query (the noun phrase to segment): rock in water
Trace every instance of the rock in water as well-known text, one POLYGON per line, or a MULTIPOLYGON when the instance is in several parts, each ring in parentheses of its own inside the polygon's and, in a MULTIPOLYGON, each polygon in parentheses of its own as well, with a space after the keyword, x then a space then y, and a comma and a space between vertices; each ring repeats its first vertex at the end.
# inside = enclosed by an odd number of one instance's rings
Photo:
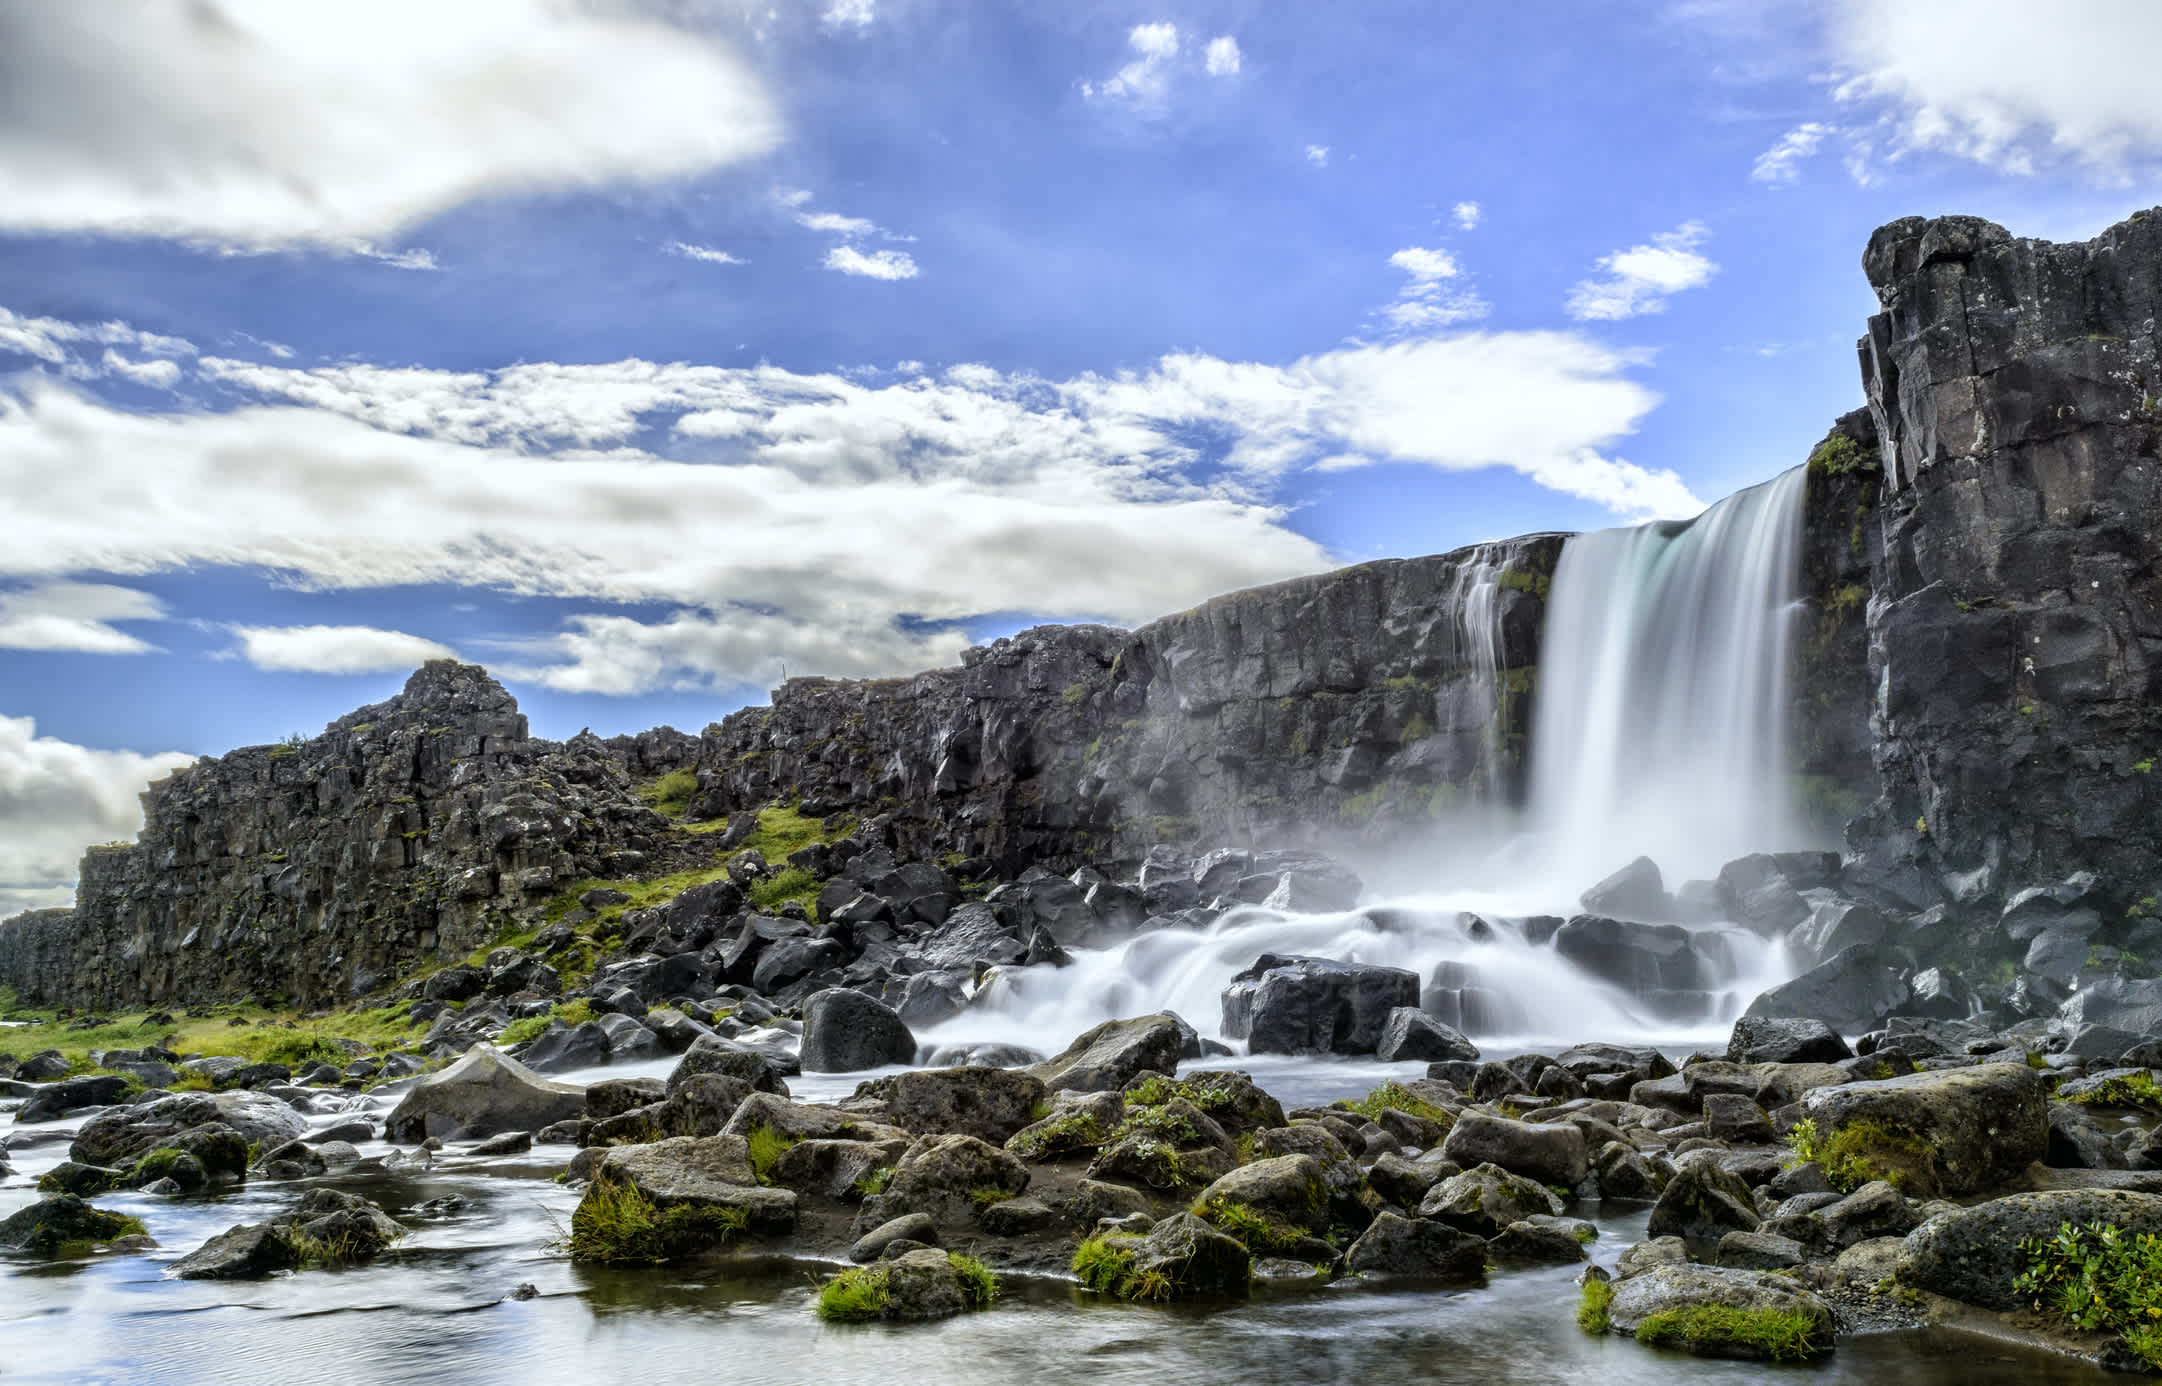
POLYGON ((258 1145, 267 1151, 307 1133, 306 1120, 289 1105, 265 1094, 250 1092, 188 1093, 109 1110, 85 1123, 70 1148, 71 1157, 82 1163, 123 1168, 159 1147, 191 1148, 197 1144, 187 1133, 200 1132, 207 1138, 212 1128, 228 1130, 243 1146, 258 1145))
POLYGON ((515 1060, 486 1044, 477 1044, 463 1057, 410 1090, 385 1122, 384 1139, 395 1144, 413 1144, 432 1136, 446 1141, 476 1139, 506 1131, 534 1131, 584 1114, 585 1092, 581 1086, 545 1080, 515 1060))
POLYGON ((1760 1272, 1705 1266, 1662 1266, 1616 1281, 1607 1314, 1614 1329, 1702 1356, 1750 1359, 1770 1356, 1763 1346, 1745 1337, 1717 1334, 1703 1338, 1654 1336, 1646 1324, 1656 1326, 1663 1315, 1705 1308, 1800 1315, 1809 1325, 1808 1339, 1819 1353, 1831 1351, 1836 1325, 1830 1305, 1788 1277, 1760 1272))
POLYGON ((63 1194, 37 1202, 0 1221, 0 1247, 18 1248, 35 1254, 52 1255, 71 1245, 105 1243, 141 1230, 141 1224, 133 1218, 95 1208, 76 1196, 63 1194))
POLYGON ((1062 1053, 1028 1070, 1051 1091, 1117 1091, 1142 1072, 1176 1073, 1184 1040, 1177 1018, 1160 1014, 1105 1022, 1077 1037, 1062 1053))
POLYGON ((800 1062, 804 1072, 849 1072, 913 1062, 917 1047, 914 1036, 895 1011, 867 995, 842 987, 814 993, 805 1003, 800 1062))
POLYGON ((1874 1156, 1886 1174, 1898 1171, 1908 1192, 1918 1196, 1985 1193, 2008 1183, 2046 1153, 2049 1139, 2048 1096, 2041 1075, 2023 1064, 1998 1063, 1813 1089, 1802 1098, 1803 1116, 1818 1123, 1820 1137, 1829 1138, 1851 1127, 1868 1132, 1882 1147, 1874 1156))
POLYGON ((1905 1284, 2000 1312, 2024 1308, 2030 1298, 2014 1292, 2013 1281, 2028 1265, 2020 1245, 2028 1238, 2050 1239, 2064 1223, 2104 1223, 2122 1228, 2127 1239, 2144 1233, 2162 1236, 2162 1195, 2096 1190, 2016 1194, 1937 1216, 1905 1235, 1898 1260, 1898 1278, 1905 1284))
POLYGON ((1264 952, 1253 964, 1236 975, 1223 994, 1223 1032, 1231 1038, 1247 1038, 1252 1052, 1370 1054, 1376 1050, 1392 1011, 1417 1007, 1420 989, 1419 975, 1402 969, 1264 952))
POLYGON ((1345 1268, 1355 1273, 1434 1277, 1472 1281, 1483 1277, 1487 1258, 1485 1241, 1478 1237, 1437 1221, 1385 1211, 1378 1215, 1345 1253, 1345 1268))
POLYGON ((1589 1157, 1584 1132, 1568 1122, 1526 1123, 1467 1110, 1459 1116, 1443 1144, 1443 1155, 1467 1168, 1489 1163, 1542 1184, 1575 1187, 1589 1173, 1589 1157))
POLYGON ((1590 914, 1647 922, 1659 922, 1673 918, 1673 904, 1664 887, 1661 870, 1650 858, 1641 856, 1584 892, 1580 898, 1581 907, 1590 914))

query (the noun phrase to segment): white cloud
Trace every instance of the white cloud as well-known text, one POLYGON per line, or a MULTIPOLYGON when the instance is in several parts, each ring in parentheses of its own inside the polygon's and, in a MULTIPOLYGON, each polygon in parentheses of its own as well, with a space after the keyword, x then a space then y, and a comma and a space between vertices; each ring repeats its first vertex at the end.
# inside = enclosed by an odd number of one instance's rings
POLYGON ((124 358, 111 348, 106 348, 100 360, 101 368, 106 372, 154 388, 169 389, 180 379, 181 371, 177 363, 168 359, 161 359, 137 362, 124 358))
POLYGON ((799 224, 814 231, 851 237, 866 236, 878 230, 875 223, 867 219, 847 216, 835 213, 808 213, 798 217, 799 224))
POLYGON ((1490 311, 1489 305, 1471 289, 1449 284, 1463 275, 1460 266, 1446 249, 1410 247, 1391 254, 1389 264, 1407 273, 1408 281, 1392 303, 1380 311, 1382 317, 1396 332, 1426 332, 1482 318, 1490 311))
POLYGON ((139 795, 149 782, 193 761, 193 757, 176 753, 144 755, 122 750, 96 750, 37 734, 33 718, 0 716, 0 918, 23 909, 70 904, 80 854, 86 843, 131 839, 142 823, 139 795))
POLYGON ((1480 203, 1468 200, 1456 203, 1452 213, 1454 221, 1459 228, 1465 230, 1475 229, 1481 222, 1484 213, 1480 203))
POLYGON ((2042 12, 2023 0, 1905 0, 1898 4, 1839 0, 1831 19, 1831 41, 1847 75, 1836 94, 1850 107, 1879 114, 1890 156, 1920 150, 1948 153, 2010 172, 2027 173, 2051 163, 2077 162, 2114 175, 2133 162, 2162 156, 2162 102, 2156 94, 2155 54, 2162 51, 2162 7, 2151 0, 2064 0, 2042 12))
POLYGON ((1235 38, 1227 35, 1214 38, 1208 44, 1205 51, 1205 69, 1210 76, 1234 75, 1240 72, 1242 64, 1242 54, 1235 38))
POLYGON ((851 28, 861 31, 868 28, 875 20, 875 0, 831 0, 821 17, 821 22, 828 28, 851 28))
POLYGON ((717 41, 626 5, 562 5, 545 0, 373 0, 367 4, 291 4, 283 0, 108 0, 94 5, 10 3, 0 8, 0 229, 172 237, 242 249, 305 246, 389 256, 392 262, 425 268, 424 252, 375 250, 410 227, 475 198, 682 178, 757 156, 777 143, 781 123, 759 79, 717 41))
POLYGON ((115 369, 102 358, 95 368, 81 359, 79 349, 91 346, 126 347, 153 356, 193 356, 197 349, 187 340, 143 331, 117 321, 100 324, 80 324, 46 317, 28 318, 0 306, 0 354, 22 355, 70 368, 70 373, 86 379, 105 369, 115 369))
POLYGON ((1127 34, 1127 45, 1134 56, 1107 79, 1079 83, 1083 97, 1151 118, 1168 111, 1176 82, 1200 74, 1220 78, 1239 74, 1244 59, 1235 37, 1220 34, 1195 50, 1186 45, 1176 24, 1167 21, 1136 25, 1127 34))
POLYGON ((104 654, 135 654, 149 652, 157 648, 109 623, 117 621, 153 621, 165 619, 165 609, 156 598, 139 590, 115 585, 71 582, 48 582, 17 591, 0 591, 0 648, 104 654))
POLYGON ((725 250, 677 241, 669 243, 667 249, 672 254, 706 263, 729 265, 740 265, 748 262, 725 250))
POLYGON ((1815 155, 1826 136, 1832 132, 1832 127, 1818 122, 1807 122, 1787 132, 1755 160, 1750 176, 1752 180, 1775 188, 1794 185, 1799 179, 1799 164, 1815 155))
POLYGON ((1329 161, 1330 147, 1325 145, 1315 144, 1310 144, 1305 147, 1305 156, 1308 161, 1317 167, 1325 167, 1329 161))
POLYGON ((914 279, 920 271, 910 254, 892 250, 879 250, 865 254, 846 244, 830 248, 823 262, 826 268, 847 274, 886 280, 914 279))
POLYGON ((888 625, 872 628, 803 623, 781 615, 739 609, 725 611, 683 610, 652 624, 621 616, 574 615, 566 632, 514 649, 512 659, 540 657, 538 664, 499 663, 501 672, 566 692, 629 695, 657 688, 694 688, 710 683, 713 670, 728 670, 740 681, 768 686, 778 683, 788 671, 821 673, 838 677, 869 677, 953 665, 970 641, 958 629, 916 634, 888 625))
POLYGON ((438 642, 397 631, 361 626, 310 625, 294 627, 235 626, 233 633, 240 640, 239 655, 258 668, 275 671, 351 674, 406 671, 433 658, 458 658, 456 651, 438 642))
POLYGON ((1605 277, 1580 281, 1571 291, 1566 304, 1569 314, 1580 320, 1620 320, 1643 314, 1662 312, 1671 295, 1707 284, 1719 267, 1694 249, 1710 234, 1702 223, 1691 221, 1671 232, 1655 235, 1649 245, 1639 245, 1601 257, 1596 266, 1605 277))
POLYGON ((441 269, 430 250, 423 248, 388 250, 370 244, 362 243, 354 247, 358 253, 394 268, 412 271, 437 271, 441 269))

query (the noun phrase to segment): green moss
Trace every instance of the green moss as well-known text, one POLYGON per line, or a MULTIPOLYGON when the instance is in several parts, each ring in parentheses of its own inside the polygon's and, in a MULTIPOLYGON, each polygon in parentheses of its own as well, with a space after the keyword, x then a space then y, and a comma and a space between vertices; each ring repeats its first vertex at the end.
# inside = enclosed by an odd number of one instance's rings
POLYGON ((1818 1321, 1803 1313, 1766 1309, 1743 1309, 1720 1305, 1696 1305, 1650 1314, 1638 1325, 1635 1335, 1640 1343, 1729 1356, 1738 1351, 1776 1361, 1802 1361, 1830 1351, 1830 1343, 1818 1338, 1818 1321))
POLYGON ((1110 1134, 1108 1140, 1115 1142, 1129 1135, 1140 1134, 1178 1145, 1193 1145, 1200 1141, 1200 1134, 1191 1119, 1184 1114, 1137 1103, 1129 1107, 1127 1115, 1110 1134))
POLYGON ((671 818, 681 818, 698 788, 696 772, 687 768, 669 772, 641 790, 640 797, 657 811, 671 818))
POLYGON ((1447 1110, 1416 1095, 1399 1083, 1392 1080, 1374 1089, 1365 1097, 1356 1101, 1341 1101, 1334 1105, 1378 1121, 1383 1111, 1394 1109, 1441 1125, 1445 1128, 1453 1127, 1455 1118, 1447 1110))
POLYGON ((798 902, 808 911, 814 909, 821 882, 808 871, 800 867, 788 866, 767 877, 752 884, 747 894, 752 907, 762 913, 773 913, 790 900, 798 902))
POLYGON ((1875 455, 1844 434, 1835 434, 1820 443, 1806 462, 1810 473, 1815 476, 1834 477, 1879 470, 1881 465, 1875 455))
POLYGON ((2162 1108, 2162 1088, 2158 1086, 2151 1072, 2140 1070, 2130 1074, 2109 1077, 2090 1089, 2066 1096, 2062 1099, 2073 1104, 2111 1107, 2135 1107, 2162 1108))
POLYGON ((747 1224, 747 1215, 740 1209, 693 1205, 656 1206, 633 1186, 598 1177, 589 1187, 573 1215, 570 1234, 562 1245, 574 1262, 600 1264, 658 1264, 681 1259, 723 1244, 739 1236, 747 1224))
POLYGON ((1423 709, 1414 713, 1406 722, 1400 734, 1400 740, 1404 742, 1418 741, 1432 736, 1435 732, 1435 725, 1423 709))
POLYGON ((1507 568, 1500 575, 1496 583, 1503 589, 1528 593, 1542 600, 1548 597, 1551 585, 1551 576, 1524 569, 1507 568))
POLYGON ((1586 1333, 1605 1334, 1610 1328, 1609 1310, 1613 1294, 1611 1283, 1604 1278, 1588 1277, 1584 1281, 1575 1317, 1577 1325, 1586 1333))
POLYGON ((761 1122, 752 1125, 745 1133, 750 1163, 756 1176, 761 1184, 768 1183, 773 1169, 781 1155, 798 1143, 796 1138, 788 1136, 761 1122))
POLYGON ((830 1322, 867 1322, 881 1317, 891 1301, 890 1272, 883 1267, 863 1267, 841 1271, 821 1287, 815 1303, 815 1312, 820 1319, 830 1322))
POLYGON ((1240 1201, 1221 1197, 1204 1203, 1196 1201, 1189 1211, 1245 1245, 1252 1252, 1258 1254, 1287 1252, 1304 1240, 1307 1235, 1303 1229, 1283 1223, 1240 1201))
POLYGON ((1816 1162, 1835 1189, 1848 1193, 1871 1181, 1884 1180, 1903 1192, 1922 1189, 1933 1180, 1935 1165, 1934 1152, 1926 1141, 1873 1119, 1851 1122, 1825 1134, 1812 1118, 1798 1123, 1786 1140, 1800 1162, 1816 1162))
POLYGON ((1063 1118, 1026 1129, 1018 1133, 1005 1144, 1009 1152, 1025 1160, 1036 1160, 1076 1151, 1098 1148, 1107 1142, 1107 1133, 1092 1112, 1074 1112, 1063 1118))
POLYGON ((1011 1200, 1017 1196, 1014 1192, 998 1188, 985 1186, 972 1189, 968 1195, 974 1207, 980 1210, 1011 1200))
POLYGON ((1070 1267, 1083 1285, 1098 1292, 1135 1300, 1160 1300, 1169 1298, 1173 1288, 1167 1278, 1158 1273, 1138 1270, 1132 1244, 1134 1239, 1114 1234, 1100 1234, 1083 1241, 1074 1254, 1070 1267))
POLYGON ((956 1252, 948 1252, 948 1262, 956 1274, 964 1299, 971 1309, 987 1308, 999 1298, 1001 1286, 998 1276, 981 1260, 956 1252))
POLYGON ((1061 693, 1061 703, 1070 708, 1078 707, 1087 701, 1090 691, 1085 683, 1076 682, 1065 687, 1061 693))

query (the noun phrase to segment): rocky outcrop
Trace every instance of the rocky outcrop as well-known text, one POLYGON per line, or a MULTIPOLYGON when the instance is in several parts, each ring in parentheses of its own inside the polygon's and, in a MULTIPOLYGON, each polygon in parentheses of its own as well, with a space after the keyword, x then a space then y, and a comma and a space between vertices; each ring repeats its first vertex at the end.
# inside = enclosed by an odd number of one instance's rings
POLYGON ((1915 909, 1947 901, 1961 916, 1967 944, 2004 957, 2022 952, 1999 934, 1993 905, 2025 886, 2052 884, 2081 869, 2101 876, 2100 915, 2120 926, 2162 884, 2162 840, 2154 832, 2162 785, 2151 773, 2162 737, 2162 481, 2162 368, 2155 322, 2162 307, 2162 212, 2145 212, 2079 245, 2020 239, 1976 217, 1904 218, 1873 235, 1863 265, 1882 306, 1861 346, 1864 379, 1881 449, 1883 554, 1867 614, 1881 798, 1848 835, 1886 889, 1900 890, 1915 909))
POLYGON ((624 876, 649 864, 665 823, 637 800, 622 760, 589 734, 562 745, 532 738, 512 696, 479 667, 434 660, 416 672, 396 698, 349 713, 312 740, 246 748, 180 770, 144 793, 145 827, 135 844, 94 848, 84 857, 76 910, 35 912, 0 925, 0 981, 34 1002, 93 1007, 237 998, 315 1005, 347 1000, 435 961, 482 948, 521 913, 582 876, 624 876))
POLYGON ((800 792, 808 812, 890 813, 904 853, 985 860, 1005 869, 1135 856, 1160 843, 1261 839, 1282 843, 1426 818, 1451 805, 1512 794, 1523 762, 1545 595, 1564 535, 1538 535, 1427 558, 1390 560, 1228 595, 1129 633, 1098 626, 1040 627, 965 654, 963 667, 883 681, 789 680, 768 707, 745 709, 706 729, 693 814, 718 818, 800 792))

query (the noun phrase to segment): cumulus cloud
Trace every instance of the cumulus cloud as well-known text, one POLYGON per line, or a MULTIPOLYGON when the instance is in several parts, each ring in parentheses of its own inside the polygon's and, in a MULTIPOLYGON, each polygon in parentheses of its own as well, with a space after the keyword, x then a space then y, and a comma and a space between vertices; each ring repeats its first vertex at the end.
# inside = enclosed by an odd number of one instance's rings
POLYGON ((129 839, 142 827, 139 794, 150 782, 194 760, 180 753, 144 755, 129 751, 92 749, 49 737, 38 737, 32 718, 0 716, 0 918, 24 909, 70 904, 83 843, 129 839))
POLYGON ((2073 162, 2115 174, 2132 162, 2162 156, 2162 102, 2155 97, 2154 55, 2162 50, 2162 8, 2147 0, 2066 0, 2043 13, 2021 0, 1905 0, 1901 4, 1840 0, 1831 19, 1831 41, 1847 75, 1836 93, 1851 108, 1879 115, 1888 152, 1939 151, 2014 173, 2030 173, 2047 164, 2073 162))
POLYGON ((1168 108, 1175 83, 1182 76, 1199 72, 1218 79, 1239 74, 1244 58, 1234 37, 1226 35, 1214 37, 1199 48, 1198 56, 1187 47, 1175 22, 1138 24, 1129 30, 1126 43, 1133 56, 1109 78, 1079 84, 1085 98, 1147 115, 1160 114, 1168 108))
POLYGON ((474 198, 682 178, 763 154, 778 141, 781 123, 760 81, 721 43, 627 5, 563 5, 546 0, 393 0, 295 5, 282 0, 112 0, 90 5, 0 2, 0 230, 170 237, 241 249, 307 246, 383 256, 420 269, 433 261, 396 243, 409 228, 474 198))
POLYGON ((1755 160, 1750 176, 1752 180, 1776 188, 1794 185, 1799 179, 1799 165, 1816 154, 1832 127, 1818 122, 1807 122, 1787 132, 1755 160))
POLYGON ((1702 223, 1691 221, 1671 232, 1654 235, 1650 244, 1638 245, 1601 257, 1596 266, 1603 277, 1578 282, 1567 299, 1567 311, 1578 320, 1617 320, 1663 311, 1670 296, 1708 283, 1719 267, 1695 249, 1710 233, 1702 223))
POLYGON ((840 245, 829 250, 823 262, 826 268, 848 274, 885 280, 897 280, 917 277, 919 270, 913 257, 903 252, 885 249, 864 253, 849 245, 840 245))
POLYGON ((82 351, 91 346, 125 347, 156 357, 194 356, 196 348, 187 340, 138 330, 125 323, 80 324, 47 317, 24 317, 0 306, 0 353, 31 357, 55 365, 76 367, 73 372, 86 377, 95 372, 77 359, 82 351))
POLYGON ((1383 319, 1397 332, 1428 332, 1486 316, 1490 307, 1476 292, 1455 282, 1464 276, 1460 266, 1447 249, 1409 247, 1391 254, 1389 264, 1405 272, 1408 280, 1393 302, 1380 311, 1383 319))
POLYGON ((232 631, 239 641, 239 655, 258 668, 275 671, 344 674, 407 671, 430 659, 457 658, 457 652, 444 644, 402 632, 363 626, 312 625, 292 627, 237 626, 232 631))
POLYGON ((1475 229, 1481 222, 1484 213, 1480 203, 1468 200, 1455 203, 1452 215, 1456 224, 1460 229, 1467 230, 1475 229))
POLYGON ((1331 151, 1329 146, 1317 144, 1310 144, 1305 147, 1305 156, 1309 163, 1317 167, 1325 167, 1328 163, 1331 151))
POLYGON ((139 655, 157 647, 111 624, 116 621, 158 621, 167 616, 163 605, 148 593, 118 585, 69 582, 47 582, 16 591, 0 592, 0 649, 139 655))
POLYGON ((667 248, 670 254, 702 262, 726 265, 740 265, 748 262, 725 250, 677 241, 670 243, 667 248))

